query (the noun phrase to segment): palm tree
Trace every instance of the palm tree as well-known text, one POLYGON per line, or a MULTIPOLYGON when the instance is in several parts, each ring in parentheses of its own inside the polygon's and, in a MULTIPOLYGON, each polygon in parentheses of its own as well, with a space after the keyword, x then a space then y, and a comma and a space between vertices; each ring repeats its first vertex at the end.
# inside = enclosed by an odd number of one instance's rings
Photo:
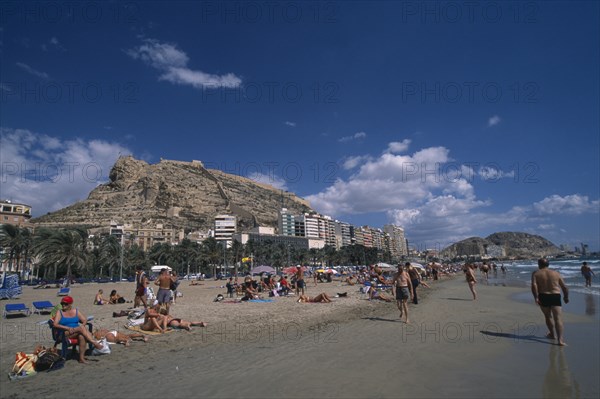
POLYGON ((99 251, 99 260, 101 265, 100 274, 102 276, 102 269, 105 264, 107 267, 109 276, 112 278, 114 269, 118 268, 120 266, 121 258, 121 250, 122 252, 121 244, 119 240, 116 236, 112 235, 108 235, 103 238, 100 244, 99 251))
POLYGON ((29 260, 29 255, 32 243, 31 234, 29 229, 20 227, 13 225, 5 224, 0 227, 0 248, 4 249, 3 261, 8 260, 8 267, 9 271, 13 270, 17 272, 23 272, 29 260))
POLYGON ((45 263, 55 265, 55 277, 56 275, 56 269, 59 264, 63 264, 66 268, 67 284, 69 284, 73 268, 79 271, 85 267, 87 262, 87 254, 86 250, 87 234, 85 230, 78 228, 73 229, 51 230, 41 230, 35 239, 34 251, 36 255, 43 259, 45 263))

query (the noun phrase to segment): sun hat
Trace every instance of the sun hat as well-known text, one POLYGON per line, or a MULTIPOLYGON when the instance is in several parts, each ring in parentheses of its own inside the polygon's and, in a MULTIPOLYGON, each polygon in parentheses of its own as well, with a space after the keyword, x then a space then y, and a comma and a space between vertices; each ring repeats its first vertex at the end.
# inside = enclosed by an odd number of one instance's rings
POLYGON ((74 303, 73 302, 73 298, 70 296, 66 296, 62 298, 61 303, 70 304, 74 303))

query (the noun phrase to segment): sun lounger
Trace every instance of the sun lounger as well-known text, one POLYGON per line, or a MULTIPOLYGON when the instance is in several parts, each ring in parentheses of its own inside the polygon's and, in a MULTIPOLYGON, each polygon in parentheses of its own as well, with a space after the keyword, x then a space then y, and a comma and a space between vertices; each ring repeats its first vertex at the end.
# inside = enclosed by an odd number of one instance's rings
POLYGON ((70 295, 70 287, 62 287, 64 288, 60 288, 57 294, 57 296, 65 296, 70 295))
POLYGON ((5 309, 3 313, 3 317, 5 318, 10 315, 21 314, 25 314, 27 317, 30 313, 30 309, 26 307, 24 303, 15 303, 13 304, 7 304, 5 305, 5 309))
POLYGON ((49 301, 35 301, 31 304, 33 304, 34 309, 33 313, 36 313, 41 314, 41 312, 51 312, 55 305, 54 305, 49 301))

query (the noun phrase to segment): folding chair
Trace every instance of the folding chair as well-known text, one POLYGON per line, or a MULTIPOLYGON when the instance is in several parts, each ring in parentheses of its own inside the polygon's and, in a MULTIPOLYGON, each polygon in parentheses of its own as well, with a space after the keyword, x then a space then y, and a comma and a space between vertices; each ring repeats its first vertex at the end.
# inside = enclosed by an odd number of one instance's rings
POLYGON ((3 317, 5 318, 10 315, 23 314, 27 316, 31 313, 29 308, 24 305, 26 304, 22 303, 15 303, 13 304, 7 304, 5 305, 5 309, 3 313, 3 317))
MULTIPOLYGON (((69 352, 69 348, 71 348, 71 355, 73 356, 77 352, 78 344, 78 338, 67 338, 64 330, 54 327, 54 319, 48 320, 48 324, 51 329, 52 333, 52 337, 54 341, 54 348, 61 344, 61 357, 67 360, 69 352)), ((87 326, 91 334, 93 332, 93 328, 92 324, 88 322, 87 326)), ((90 351, 95 347, 91 343, 87 345, 90 351)), ((88 321, 93 320, 93 316, 88 317, 88 321)))
POLYGON ((43 312, 51 312, 52 310, 55 306, 49 301, 35 301, 31 304, 33 304, 34 309, 33 313, 36 313, 40 314, 43 312))
POLYGON ((60 288, 57 294, 57 296, 65 296, 70 295, 70 287, 62 287, 64 288, 60 288))

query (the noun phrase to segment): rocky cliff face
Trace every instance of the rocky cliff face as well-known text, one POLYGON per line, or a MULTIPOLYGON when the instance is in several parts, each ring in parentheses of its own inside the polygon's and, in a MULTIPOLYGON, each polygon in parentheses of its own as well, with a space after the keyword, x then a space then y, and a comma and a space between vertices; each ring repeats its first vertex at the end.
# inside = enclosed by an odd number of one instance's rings
POLYGON ((442 251, 442 256, 449 258, 454 258, 463 256, 472 257, 479 257, 488 256, 493 253, 497 253, 496 248, 502 248, 505 257, 520 258, 535 258, 555 255, 560 252, 559 248, 549 241, 541 236, 518 232, 501 232, 492 234, 486 238, 472 237, 453 244, 442 251))
POLYGON ((205 230, 213 226, 214 216, 218 214, 233 214, 238 216, 239 226, 243 228, 257 225, 276 226, 278 213, 282 205, 291 211, 300 213, 311 210, 309 202, 289 192, 283 192, 268 185, 258 183, 246 178, 204 168, 200 161, 187 162, 163 160, 156 164, 149 164, 129 156, 120 158, 113 167, 109 176, 110 181, 95 188, 89 195, 87 199, 55 212, 33 219, 32 223, 45 226, 85 225, 89 227, 107 227, 113 220, 119 223, 130 223, 137 227, 154 226, 158 223, 174 228, 182 228, 188 230, 205 230))

